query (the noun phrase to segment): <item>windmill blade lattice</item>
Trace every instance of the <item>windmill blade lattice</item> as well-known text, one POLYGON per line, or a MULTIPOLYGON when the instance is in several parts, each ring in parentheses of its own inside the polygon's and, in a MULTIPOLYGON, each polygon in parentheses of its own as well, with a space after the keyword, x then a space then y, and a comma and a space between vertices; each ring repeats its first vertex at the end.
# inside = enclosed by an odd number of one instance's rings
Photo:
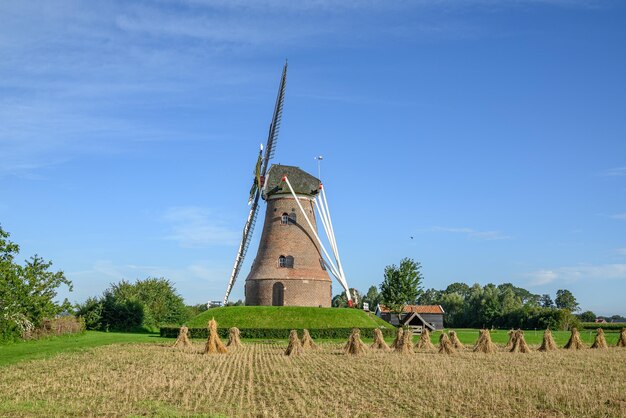
MULTIPOLYGON (((239 273, 249 246, 258 214, 259 200, 261 193, 262 184, 257 184, 249 214, 243 229, 242 237, 224 298, 223 303, 227 303, 231 292, 239 273)), ((260 172, 260 182, 263 179, 267 172, 269 161, 274 155, 282 116, 287 70, 287 63, 285 63, 282 74, 272 119, 269 130, 267 142, 260 172)))
POLYGON ((260 194, 260 190, 257 189, 256 194, 251 206, 250 210, 243 232, 242 237, 229 282, 227 288, 223 303, 226 304, 242 265, 246 255, 252 236, 253 231, 256 223, 258 212, 258 206, 260 194))
POLYGON ((261 173, 263 176, 266 174, 269 160, 274 157, 281 122, 286 84, 287 67, 289 66, 285 63, 282 74, 279 88, 275 105, 273 117, 269 129, 266 149, 265 150, 265 156, 261 173))

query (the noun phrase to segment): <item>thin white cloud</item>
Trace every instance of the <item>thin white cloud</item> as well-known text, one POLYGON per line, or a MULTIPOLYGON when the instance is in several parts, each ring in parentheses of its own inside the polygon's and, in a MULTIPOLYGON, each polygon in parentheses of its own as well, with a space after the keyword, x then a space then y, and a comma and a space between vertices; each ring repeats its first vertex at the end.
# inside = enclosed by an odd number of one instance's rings
POLYGON ((626 256, 626 247, 622 247, 624 248, 617 248, 614 253, 620 256, 626 256))
MULTIPOLYGON (((303 51, 331 43, 335 45, 366 46, 372 40, 473 37, 490 35, 490 28, 466 19, 465 7, 502 8, 543 3, 558 6, 584 6, 600 2, 587 0, 427 0, 390 2, 385 0, 350 0, 343 2, 327 0, 263 0, 256 2, 241 0, 163 0, 156 2, 102 2, 82 3, 71 0, 35 1, 0 2, 0 105, 0 176, 35 172, 40 168, 64 163, 86 155, 129 152, 125 145, 130 141, 181 138, 195 134, 179 124, 173 133, 170 126, 119 111, 124 105, 148 110, 176 106, 194 106, 198 97, 235 97, 232 87, 255 81, 266 70, 254 62, 259 56, 274 55, 277 47, 287 56, 292 51, 303 51), (405 13, 414 13, 416 18, 407 23, 387 24, 405 13), (240 62, 241 56, 250 57, 240 62)), ((617 169, 617 175, 626 175, 624 167, 617 169)))
POLYGON ((433 232, 443 232, 448 233, 463 234, 470 238, 482 240, 499 240, 510 239, 511 237, 506 235, 501 232, 496 230, 490 231, 481 231, 470 228, 464 227, 460 228, 450 227, 445 227, 435 226, 430 229, 433 232))
POLYGON ((622 220, 626 220, 626 213, 617 213, 619 214, 615 214, 611 215, 612 220, 613 219, 622 220))
POLYGON ((136 32, 142 32, 147 34, 171 37, 185 37, 194 38, 206 41, 234 43, 261 44, 282 39, 280 31, 271 32, 263 29, 260 22, 246 22, 239 18, 236 22, 229 19, 212 18, 199 16, 177 16, 169 14, 152 13, 149 17, 144 14, 137 16, 124 15, 116 17, 116 23, 119 28, 125 31, 136 32))
POLYGON ((590 265, 568 266, 551 269, 542 269, 527 274, 526 276, 530 278, 530 285, 539 286, 557 282, 562 282, 589 281, 626 279, 626 264, 601 264, 599 265, 590 265))
POLYGON ((606 177, 615 177, 626 176, 626 167, 617 167, 609 169, 608 169, 601 172, 600 175, 606 177))
POLYGON ((197 247, 217 245, 233 245, 237 244, 238 234, 234 231, 225 226, 222 220, 212 215, 211 211, 201 208, 193 206, 186 207, 174 207, 167 210, 163 216, 163 220, 170 224, 170 231, 165 238, 171 240, 177 241, 182 247, 197 247))
POLYGON ((538 270, 540 271, 533 272, 528 275, 532 278, 531 284, 538 286, 548 284, 556 280, 559 276, 557 272, 552 270, 538 270))

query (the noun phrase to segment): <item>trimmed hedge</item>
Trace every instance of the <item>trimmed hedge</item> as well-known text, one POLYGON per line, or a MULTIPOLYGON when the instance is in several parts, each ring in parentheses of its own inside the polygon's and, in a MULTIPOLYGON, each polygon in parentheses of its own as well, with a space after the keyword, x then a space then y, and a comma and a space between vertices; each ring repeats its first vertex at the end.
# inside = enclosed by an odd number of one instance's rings
POLYGON ((582 324, 582 328, 585 329, 596 330, 594 329, 600 328, 604 330, 616 330, 618 331, 622 329, 622 328, 626 328, 626 323, 603 323, 587 322, 583 322, 582 324))
MULTIPOLYGON (((241 338, 260 339, 289 339, 290 329, 252 328, 240 328, 241 338)), ((312 338, 323 339, 343 339, 348 338, 353 328, 328 328, 324 329, 308 329, 312 338)), ((160 336, 166 338, 177 338, 179 331, 179 327, 170 326, 160 327, 160 336)), ((188 328, 188 335, 192 338, 204 339, 208 338, 208 328, 188 328)), ((393 337, 395 334, 395 328, 380 328, 384 337, 393 337)), ((373 330, 376 328, 360 328, 362 336, 366 338, 373 337, 373 330)), ((223 338, 228 338, 228 328, 218 328, 218 334, 223 338)), ((300 335, 304 329, 297 329, 300 335)))

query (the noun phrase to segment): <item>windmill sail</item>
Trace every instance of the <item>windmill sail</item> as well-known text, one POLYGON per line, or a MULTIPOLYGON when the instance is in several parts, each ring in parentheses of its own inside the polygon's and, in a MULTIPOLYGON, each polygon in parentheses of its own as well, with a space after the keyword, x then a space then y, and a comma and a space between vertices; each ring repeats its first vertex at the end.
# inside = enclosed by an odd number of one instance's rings
POLYGON ((276 100, 272 123, 270 124, 265 155, 261 172, 262 177, 266 175, 269 160, 274 156, 281 121, 286 83, 287 67, 287 62, 286 62, 283 69, 281 80, 276 100))
POLYGON ((249 206, 254 200, 258 190, 261 186, 261 166, 263 158, 262 151, 263 153, 263 146, 261 145, 257 161, 254 172, 254 177, 252 186, 250 192, 248 203, 249 206))
POLYGON ((262 183, 268 167, 269 161, 274 155, 282 116, 283 105, 286 82, 287 67, 287 63, 285 63, 282 74, 272 119, 269 129, 268 137, 264 155, 261 160, 263 149, 262 147, 255 169, 255 179, 250 194, 249 204, 251 203, 250 210, 243 230, 242 237, 224 298, 223 303, 227 303, 231 292, 241 268, 251 240, 258 212, 259 200, 261 193, 262 183))
POLYGON ((242 237, 233 268, 224 299, 223 303, 226 304, 244 260, 251 240, 258 213, 258 206, 260 194, 258 188, 253 199, 247 220, 243 230, 242 237))

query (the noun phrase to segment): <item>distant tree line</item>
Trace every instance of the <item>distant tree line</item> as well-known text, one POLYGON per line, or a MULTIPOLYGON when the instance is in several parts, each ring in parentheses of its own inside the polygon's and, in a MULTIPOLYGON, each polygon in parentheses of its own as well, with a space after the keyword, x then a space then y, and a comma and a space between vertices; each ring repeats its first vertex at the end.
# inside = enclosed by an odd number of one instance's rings
POLYGON ((470 286, 464 283, 459 282, 449 285, 445 290, 428 289, 418 298, 417 303, 427 305, 434 304, 441 305, 446 313, 443 321, 448 327, 481 328, 514 328, 531 329, 536 328, 569 329, 580 321, 572 312, 579 311, 579 306, 575 297, 569 290, 563 289, 557 291, 554 302, 549 294, 538 295, 509 283, 497 285, 491 283, 483 286, 476 284, 470 286))
MULTIPOLYGON (((531 329, 535 328, 568 329, 582 322, 593 322, 597 316, 590 310, 574 316, 580 309, 579 304, 572 292, 566 289, 561 289, 556 292, 554 299, 548 294, 538 295, 510 283, 481 285, 477 284, 470 285, 460 282, 453 283, 441 291, 433 288, 423 290, 421 285, 423 281, 420 263, 405 257, 398 266, 390 265, 385 268, 383 280, 379 287, 371 286, 365 294, 351 288, 351 293, 359 308, 366 301, 372 311, 380 302, 395 312, 401 312, 404 306, 409 304, 430 305, 441 305, 445 311, 444 322, 445 326, 459 328, 516 328, 531 329)), ((345 292, 333 297, 332 307, 347 307, 345 292)), ((612 319, 620 319, 617 314, 612 319)))

